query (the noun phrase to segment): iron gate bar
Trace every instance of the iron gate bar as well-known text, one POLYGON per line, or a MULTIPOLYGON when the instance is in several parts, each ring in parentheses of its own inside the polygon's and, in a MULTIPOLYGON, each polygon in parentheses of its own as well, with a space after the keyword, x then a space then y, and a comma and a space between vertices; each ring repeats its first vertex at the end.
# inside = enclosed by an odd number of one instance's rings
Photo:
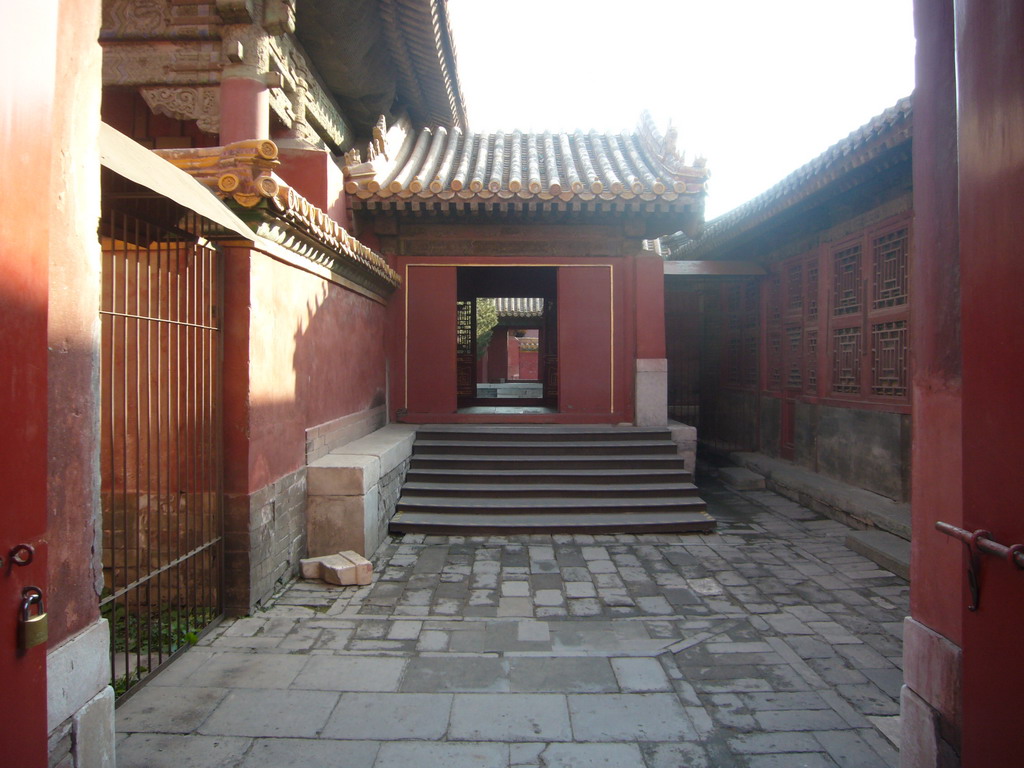
POLYGON ((1018 569, 1024 570, 1024 544, 1003 545, 991 538, 991 532, 981 529, 971 532, 948 523, 937 521, 934 526, 938 531, 957 539, 983 553, 992 555, 1014 563, 1018 569))
POLYGON ((961 541, 967 549, 968 561, 967 574, 971 600, 967 607, 969 611, 976 612, 980 606, 981 578, 981 554, 990 554, 1012 562, 1019 570, 1024 569, 1024 544, 1015 544, 1007 547, 995 541, 989 531, 982 529, 971 532, 948 523, 937 521, 934 526, 938 531, 961 541))
POLYGON ((221 299, 221 263, 216 249, 199 233, 210 223, 171 201, 128 195, 113 209, 109 187, 128 183, 105 171, 102 234, 104 241, 104 287, 102 304, 104 401, 103 478, 106 589, 99 604, 111 626, 115 693, 124 694, 220 618, 222 589, 222 465, 220 439, 220 331, 216 306, 221 299), (121 210, 140 200, 136 210, 121 210))

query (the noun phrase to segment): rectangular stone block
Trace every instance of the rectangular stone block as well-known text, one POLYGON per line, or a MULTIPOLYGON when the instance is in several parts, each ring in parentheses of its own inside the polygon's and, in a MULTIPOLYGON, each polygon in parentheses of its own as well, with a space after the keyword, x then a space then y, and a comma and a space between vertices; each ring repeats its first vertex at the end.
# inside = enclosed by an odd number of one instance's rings
POLYGON ((373 567, 371 562, 356 552, 349 550, 339 553, 352 564, 354 581, 353 583, 361 586, 368 585, 372 582, 373 567))
POLYGON ((362 495, 378 483, 380 476, 380 461, 378 457, 371 455, 329 453, 311 464, 308 469, 308 491, 311 496, 362 495))

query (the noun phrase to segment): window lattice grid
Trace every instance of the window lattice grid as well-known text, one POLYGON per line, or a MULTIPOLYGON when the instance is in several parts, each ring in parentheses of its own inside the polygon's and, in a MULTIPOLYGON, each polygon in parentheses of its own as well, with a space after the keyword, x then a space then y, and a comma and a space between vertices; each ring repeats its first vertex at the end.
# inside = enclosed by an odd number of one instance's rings
POLYGON ((877 309, 906 304, 908 299, 908 228, 903 228, 875 239, 873 245, 874 250, 873 308, 877 309))
POLYGON ((788 266, 786 270, 786 310, 788 315, 800 315, 803 310, 804 301, 803 292, 803 263, 796 263, 788 266))
POLYGON ((874 395, 893 397, 907 397, 907 367, 908 335, 907 320, 872 325, 871 336, 872 381, 871 390, 874 395))
POLYGON ((786 351, 786 389, 800 390, 803 385, 803 329, 799 326, 787 326, 785 333, 786 351))
POLYGON ((457 354, 462 355, 473 355, 473 301, 458 301, 457 306, 456 329, 457 354))
POLYGON ((782 336, 781 329, 776 328, 768 330, 767 337, 767 388, 772 391, 777 391, 781 390, 782 374, 782 336))
POLYGON ((817 354, 818 330, 807 330, 805 334, 805 391, 809 394, 816 394, 818 381, 817 372, 817 354))
POLYGON ((742 385, 748 387, 756 387, 758 374, 758 339, 757 335, 749 334, 743 340, 742 385))
POLYGON ((835 252, 833 256, 833 315, 840 316, 862 312, 861 246, 858 244, 835 252))
POLYGON ((738 336, 734 336, 728 339, 726 355, 725 374, 725 382, 727 386, 739 386, 741 383, 741 340, 738 336))
POLYGON ((833 330, 833 358, 832 391, 837 393, 856 394, 860 391, 862 336, 862 328, 857 326, 833 330))
POLYGON ((809 323, 817 320, 818 316, 818 283, 819 271, 817 255, 808 260, 806 271, 806 296, 805 300, 806 314, 806 319, 809 323))
POLYGON ((781 322, 781 316, 782 312, 781 305, 781 280, 780 275, 776 272, 769 277, 767 288, 768 292, 767 301, 767 315, 769 324, 777 324, 781 322))
POLYGON ((743 306, 743 325, 744 329, 754 329, 758 326, 759 292, 759 283, 751 281, 744 285, 743 306))

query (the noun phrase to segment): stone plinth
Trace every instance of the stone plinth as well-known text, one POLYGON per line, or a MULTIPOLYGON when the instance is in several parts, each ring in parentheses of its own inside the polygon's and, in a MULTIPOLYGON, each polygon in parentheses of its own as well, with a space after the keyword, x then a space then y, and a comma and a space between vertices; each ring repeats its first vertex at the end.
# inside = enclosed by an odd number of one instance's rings
POLYGON ((364 437, 337 448, 308 465, 307 545, 309 558, 350 550, 367 557, 373 554, 386 534, 387 524, 394 512, 400 488, 407 470, 416 430, 415 425, 388 425, 364 437))

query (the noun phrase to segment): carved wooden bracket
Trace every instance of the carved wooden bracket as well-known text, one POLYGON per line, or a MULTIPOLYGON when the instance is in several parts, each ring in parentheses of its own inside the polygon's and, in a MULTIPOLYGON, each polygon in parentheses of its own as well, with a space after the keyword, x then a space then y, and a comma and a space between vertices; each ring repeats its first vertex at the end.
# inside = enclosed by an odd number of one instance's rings
POLYGON ((163 115, 179 120, 196 120, 201 131, 215 134, 220 132, 220 113, 219 86, 210 87, 140 87, 140 92, 147 104, 154 113, 163 115))

